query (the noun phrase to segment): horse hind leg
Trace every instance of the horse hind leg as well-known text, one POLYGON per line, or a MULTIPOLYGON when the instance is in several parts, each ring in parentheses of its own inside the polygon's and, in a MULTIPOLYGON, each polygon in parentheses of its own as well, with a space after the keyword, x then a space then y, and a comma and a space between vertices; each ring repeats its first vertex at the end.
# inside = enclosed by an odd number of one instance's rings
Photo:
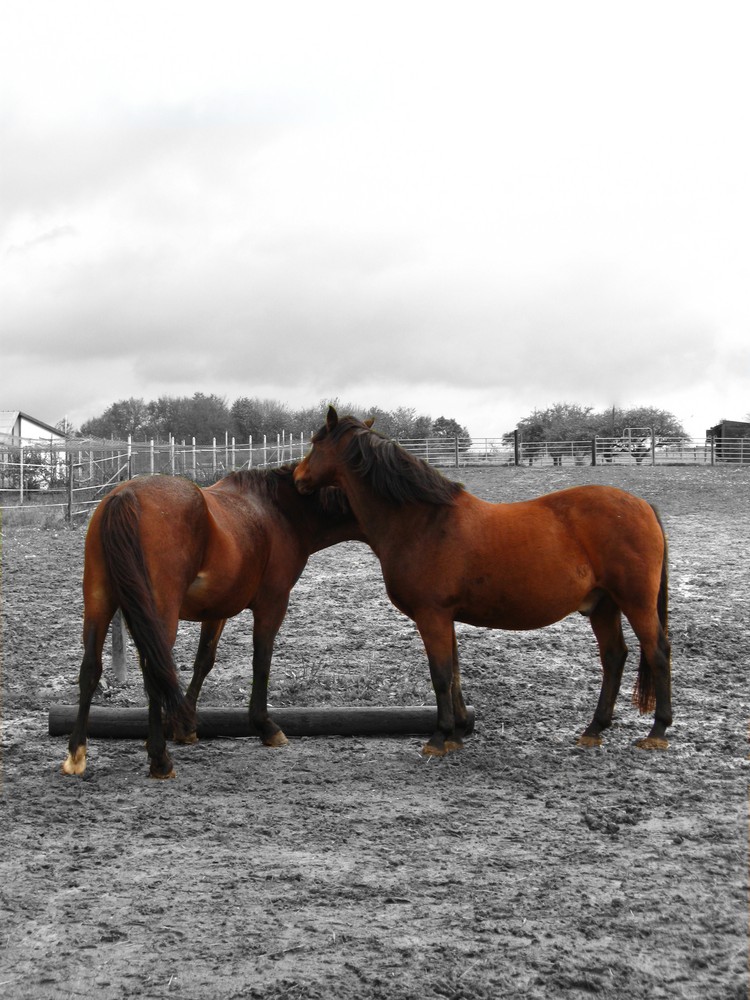
POLYGON ((671 685, 671 646, 665 631, 658 620, 645 627, 630 617, 631 624, 641 644, 641 653, 637 681, 633 696, 633 700, 642 714, 654 709, 654 721, 648 736, 637 741, 635 746, 645 750, 665 750, 669 746, 665 731, 672 723, 671 685))
POLYGON ((616 700, 619 692, 624 666, 628 653, 622 629, 622 615, 620 609, 611 597, 604 595, 590 614, 591 625, 598 643, 602 668, 602 684, 597 705, 591 722, 578 739, 578 745, 583 747, 598 746, 602 744, 601 733, 611 726, 616 700))
POLYGON ((92 699, 102 674, 102 651, 110 619, 103 616, 94 623, 86 626, 84 641, 84 654, 79 673, 79 702, 77 715, 68 744, 68 754, 61 767, 61 772, 66 775, 79 776, 83 775, 86 769, 87 735, 88 721, 92 699))
POLYGON ((668 636, 668 548, 666 538, 658 513, 654 512, 661 528, 663 548, 658 591, 653 602, 637 605, 633 611, 623 605, 624 611, 640 642, 641 652, 638 674, 633 700, 643 714, 654 708, 654 721, 648 736, 635 743, 641 750, 667 749, 666 728, 672 724, 671 681, 671 647, 668 636))
POLYGON ((154 691, 149 691, 147 685, 148 705, 148 733, 146 743, 146 747, 149 760, 149 776, 156 779, 167 779, 176 777, 172 760, 167 748, 165 729, 163 724, 161 700, 154 691))

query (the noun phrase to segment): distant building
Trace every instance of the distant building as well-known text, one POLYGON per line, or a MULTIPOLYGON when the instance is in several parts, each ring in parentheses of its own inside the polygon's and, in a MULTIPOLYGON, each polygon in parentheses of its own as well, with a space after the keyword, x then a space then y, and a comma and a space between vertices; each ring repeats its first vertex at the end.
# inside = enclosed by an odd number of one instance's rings
POLYGON ((60 444, 66 440, 66 433, 20 411, 8 411, 0 410, 0 443, 11 447, 19 445, 21 440, 46 443, 50 442, 60 444))

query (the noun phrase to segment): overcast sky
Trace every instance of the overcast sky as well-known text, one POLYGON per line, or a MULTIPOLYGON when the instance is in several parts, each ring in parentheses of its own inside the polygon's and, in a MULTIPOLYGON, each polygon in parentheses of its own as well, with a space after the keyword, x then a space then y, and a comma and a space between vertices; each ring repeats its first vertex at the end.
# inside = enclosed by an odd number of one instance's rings
POLYGON ((748 9, 746 2, 523 0, 479 2, 268 2, 45 2, 4 0, 0 10, 1 409, 21 409, 51 424, 66 416, 77 426, 118 399, 213 392, 225 397, 268 396, 301 408, 331 398, 455 417, 475 436, 499 436, 535 409, 565 400, 595 407, 653 405, 669 410, 696 436, 721 418, 745 419, 750 411, 750 172, 748 9))

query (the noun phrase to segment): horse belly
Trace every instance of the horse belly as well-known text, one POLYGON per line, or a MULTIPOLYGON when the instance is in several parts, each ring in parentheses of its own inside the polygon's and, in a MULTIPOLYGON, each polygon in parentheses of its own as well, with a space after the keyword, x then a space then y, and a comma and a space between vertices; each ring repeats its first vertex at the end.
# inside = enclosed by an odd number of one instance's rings
POLYGON ((518 606, 511 603, 485 608, 460 609, 456 612, 455 620, 472 626, 513 631, 523 631, 539 629, 554 624, 580 609, 576 603, 560 602, 553 605, 549 604, 539 607, 530 605, 518 606))
POLYGON ((234 617, 247 607, 253 599, 260 583, 253 573, 224 574, 201 570, 193 581, 185 594, 180 612, 180 619, 190 621, 201 621, 234 617))
POLYGON ((476 626, 510 630, 531 630, 551 625, 577 611, 588 611, 594 603, 595 582, 590 567, 582 564, 574 573, 539 572, 522 576, 507 574, 501 579, 478 581, 469 585, 457 604, 455 620, 476 626))
POLYGON ((237 498, 220 494, 211 497, 208 535, 200 568, 188 587, 183 600, 180 617, 186 620, 200 621, 233 617, 249 606, 262 585, 269 557, 269 546, 266 533, 260 519, 253 510, 237 502, 237 498))

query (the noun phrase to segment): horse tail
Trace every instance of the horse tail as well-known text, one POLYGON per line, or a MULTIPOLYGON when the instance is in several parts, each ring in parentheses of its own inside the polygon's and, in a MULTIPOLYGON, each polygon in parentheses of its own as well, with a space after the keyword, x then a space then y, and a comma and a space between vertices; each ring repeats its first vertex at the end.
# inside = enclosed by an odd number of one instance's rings
MULTIPOLYGON (((663 544, 660 585, 657 597, 657 612, 662 634, 659 638, 660 651, 666 656, 669 664, 670 650, 668 636, 668 593, 669 589, 668 570, 668 541, 662 520, 656 507, 650 505, 655 515, 661 531, 663 544)), ((655 708, 656 700, 656 693, 652 668, 641 649, 637 680, 632 700, 642 713, 650 712, 655 708)))
POLYGON ((189 723, 189 711, 180 688, 170 646, 163 623, 159 616, 141 542, 139 527, 141 509, 134 491, 126 487, 104 500, 100 528, 100 535, 105 565, 114 597, 121 609, 139 654, 147 694, 160 702, 167 717, 176 722, 189 723))

